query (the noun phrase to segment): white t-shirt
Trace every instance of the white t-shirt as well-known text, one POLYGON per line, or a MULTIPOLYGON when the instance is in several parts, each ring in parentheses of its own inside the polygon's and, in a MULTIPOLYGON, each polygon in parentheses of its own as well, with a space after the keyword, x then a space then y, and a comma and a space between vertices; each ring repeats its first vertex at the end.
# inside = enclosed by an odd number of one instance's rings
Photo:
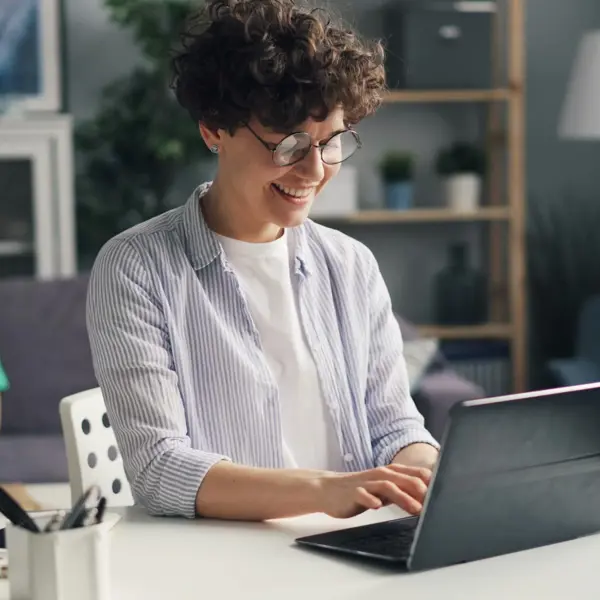
POLYGON ((259 333, 263 350, 270 368, 278 384, 282 419, 282 439, 285 467, 292 468, 323 469, 338 471, 343 470, 343 460, 331 416, 322 395, 314 360, 307 345, 298 312, 298 308, 292 280, 294 276, 289 243, 290 236, 286 233, 278 239, 267 243, 250 243, 221 236, 217 236, 233 269, 239 280, 255 325, 259 333))

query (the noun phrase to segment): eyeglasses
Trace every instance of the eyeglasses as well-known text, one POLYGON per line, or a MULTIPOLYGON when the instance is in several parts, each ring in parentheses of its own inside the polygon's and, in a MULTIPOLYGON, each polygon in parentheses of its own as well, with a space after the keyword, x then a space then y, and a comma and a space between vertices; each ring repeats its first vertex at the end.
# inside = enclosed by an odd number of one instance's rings
POLYGON ((334 165, 343 162, 352 156, 362 145, 359 135, 353 130, 346 130, 336 133, 326 142, 317 145, 313 144, 310 135, 305 132, 299 132, 293 133, 286 137, 278 144, 269 143, 256 134, 247 123, 247 128, 265 148, 271 152, 274 163, 280 167, 290 166, 303 160, 309 153, 312 147, 319 148, 322 160, 325 164, 334 165))

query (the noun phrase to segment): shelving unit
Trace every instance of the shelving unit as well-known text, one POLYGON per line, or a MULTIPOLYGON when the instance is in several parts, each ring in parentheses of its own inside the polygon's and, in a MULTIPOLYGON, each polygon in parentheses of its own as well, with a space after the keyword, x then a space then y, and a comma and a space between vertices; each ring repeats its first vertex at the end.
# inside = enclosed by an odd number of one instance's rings
POLYGON ((483 207, 474 212, 462 213, 443 208, 417 209, 402 211, 378 210, 368 210, 358 211, 352 214, 337 218, 320 218, 320 222, 369 223, 374 224, 397 223, 429 223, 464 222, 507 221, 511 218, 510 208, 498 206, 499 207, 483 207))
POLYGON ((384 103, 440 103, 463 102, 488 102, 505 101, 510 99, 511 94, 510 90, 499 88, 500 89, 482 90, 391 90, 385 96, 384 103))
POLYGON ((421 335, 445 340, 478 339, 510 340, 514 335, 513 329, 510 324, 493 323, 474 326, 459 326, 449 327, 432 325, 430 326, 421 326, 418 328, 421 335))
POLYGON ((33 250, 32 245, 28 243, 19 241, 8 241, 0 240, 0 257, 26 256, 31 254, 33 250))
POLYGON ((425 209, 402 211, 370 210, 362 211, 340 218, 326 221, 348 224, 403 224, 477 222, 485 224, 489 229, 489 292, 490 322, 482 325, 453 327, 426 325, 419 328, 422 334, 444 340, 471 340, 475 339, 506 340, 510 347, 513 391, 517 392, 527 390, 527 342, 525 262, 525 176, 524 155, 525 133, 524 98, 525 63, 524 28, 524 0, 498 0, 494 2, 438 2, 427 0, 436 9, 490 12, 492 20, 492 40, 491 89, 423 90, 391 90, 384 99, 387 104, 402 103, 470 103, 485 104, 487 120, 487 145, 489 167, 487 181, 487 205, 472 213, 458 213, 445 209, 425 209))

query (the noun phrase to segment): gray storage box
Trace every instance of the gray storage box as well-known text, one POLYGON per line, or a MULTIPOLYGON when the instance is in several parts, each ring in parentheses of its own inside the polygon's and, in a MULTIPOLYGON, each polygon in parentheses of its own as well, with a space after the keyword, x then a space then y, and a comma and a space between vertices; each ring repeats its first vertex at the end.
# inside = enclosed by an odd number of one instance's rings
POLYGON ((396 89, 489 89, 492 85, 492 20, 495 10, 496 2, 457 2, 422 0, 397 0, 385 5, 383 17, 384 39, 387 48, 386 69, 389 88, 396 89), (473 5, 473 11, 457 10, 467 4, 473 5))

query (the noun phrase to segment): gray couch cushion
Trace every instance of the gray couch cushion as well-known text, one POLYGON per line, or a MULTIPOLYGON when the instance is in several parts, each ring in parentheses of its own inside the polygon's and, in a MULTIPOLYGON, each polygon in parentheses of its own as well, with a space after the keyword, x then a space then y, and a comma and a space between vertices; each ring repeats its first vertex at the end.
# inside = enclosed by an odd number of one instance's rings
MULTIPOLYGON (((393 313, 400 327, 404 344, 417 340, 422 339, 418 329, 415 325, 405 319, 396 313, 393 313)), ((443 369, 448 366, 445 358, 441 352, 438 349, 433 355, 430 360, 426 371, 429 372, 436 370, 443 369)))
POLYGON ((422 378, 418 391, 413 396, 418 409, 424 417, 426 425, 431 434, 440 442, 446 426, 449 411, 456 402, 485 398, 484 390, 475 384, 458 376, 453 370, 445 369, 430 373, 422 378))
POLYGON ((85 322, 85 307, 88 277, 80 276, 76 278, 52 281, 20 280, 3 280, 0 284, 0 356, 11 385, 9 390, 3 396, 3 423, 0 435, 22 433, 61 434, 58 410, 60 399, 64 396, 96 386, 85 322))
POLYGON ((65 445, 62 436, 58 435, 6 435, 0 432, 0 482, 40 483, 60 483, 69 481, 65 445))

